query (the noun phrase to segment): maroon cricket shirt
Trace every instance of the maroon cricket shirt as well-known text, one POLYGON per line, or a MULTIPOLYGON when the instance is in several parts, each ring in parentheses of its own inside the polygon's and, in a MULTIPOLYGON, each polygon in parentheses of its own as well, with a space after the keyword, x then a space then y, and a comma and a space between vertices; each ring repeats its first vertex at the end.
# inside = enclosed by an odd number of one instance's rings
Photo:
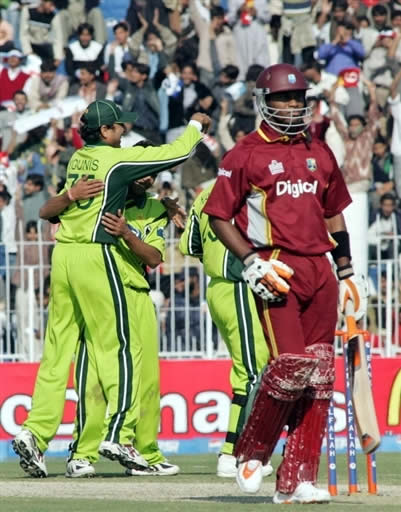
POLYGON ((352 202, 333 154, 325 143, 315 138, 309 141, 303 134, 293 137, 281 136, 262 121, 260 128, 240 140, 233 149, 226 153, 221 163, 216 183, 204 208, 205 213, 226 220, 235 219, 236 226, 252 248, 258 248, 263 255, 263 248, 281 248, 300 255, 319 255, 333 249, 324 220, 341 213, 344 208, 352 202))

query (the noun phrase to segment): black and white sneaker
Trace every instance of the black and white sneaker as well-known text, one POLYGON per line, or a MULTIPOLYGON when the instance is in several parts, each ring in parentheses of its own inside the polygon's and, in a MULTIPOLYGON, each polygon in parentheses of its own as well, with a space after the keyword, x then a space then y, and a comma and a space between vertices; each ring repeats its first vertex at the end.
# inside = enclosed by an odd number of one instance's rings
POLYGON ((117 443, 113 443, 109 441, 102 441, 99 448, 99 454, 111 460, 118 460, 120 464, 130 469, 136 469, 140 470, 144 469, 148 467, 148 463, 135 448, 131 445, 125 445, 117 443))
POLYGON ((23 428, 16 436, 12 442, 12 445, 15 452, 20 458, 20 466, 29 476, 36 478, 42 478, 47 477, 48 473, 45 462, 44 456, 37 446, 35 436, 28 430, 23 428))
POLYGON ((128 476, 170 476, 178 474, 180 470, 179 466, 172 464, 166 460, 159 463, 149 465, 147 468, 141 469, 127 469, 125 473, 128 476))
POLYGON ((67 462, 65 477, 70 478, 80 478, 87 477, 87 478, 95 476, 96 472, 94 467, 92 463, 85 459, 72 459, 67 462))

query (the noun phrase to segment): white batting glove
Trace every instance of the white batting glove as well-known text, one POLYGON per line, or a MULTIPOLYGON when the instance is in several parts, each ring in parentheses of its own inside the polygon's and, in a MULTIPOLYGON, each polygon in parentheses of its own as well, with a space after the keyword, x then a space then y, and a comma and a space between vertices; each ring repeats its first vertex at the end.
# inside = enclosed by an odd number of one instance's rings
POLYGON ((267 261, 262 259, 258 255, 246 265, 242 272, 243 279, 254 292, 263 299, 269 301, 278 301, 283 300, 284 296, 289 292, 290 286, 284 279, 290 279, 294 271, 288 266, 280 261, 275 259, 271 259, 267 261))
POLYGON ((358 321, 366 315, 369 292, 368 291, 368 284, 363 275, 353 275, 345 279, 339 280, 339 308, 342 314, 345 314, 346 304, 348 300, 351 300, 353 304, 355 315, 355 320, 358 321))

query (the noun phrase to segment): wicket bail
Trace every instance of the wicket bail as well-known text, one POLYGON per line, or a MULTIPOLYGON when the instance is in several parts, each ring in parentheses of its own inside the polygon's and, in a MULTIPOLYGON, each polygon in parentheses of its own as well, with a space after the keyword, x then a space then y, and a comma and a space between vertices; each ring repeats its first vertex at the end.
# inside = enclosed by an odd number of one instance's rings
MULTIPOLYGON (((336 335, 341 336, 343 344, 345 391, 347 446, 348 486, 348 495, 360 492, 360 488, 358 484, 356 450, 356 431, 354 419, 354 412, 352 402, 352 397, 351 384, 349 372, 348 349, 348 344, 347 333, 343 331, 336 331, 336 335)), ((327 429, 327 448, 328 470, 328 489, 331 496, 338 496, 337 477, 336 448, 335 441, 335 421, 333 401, 331 401, 329 409, 327 429)), ((377 494, 376 453, 366 455, 368 494, 377 494)), ((363 330, 367 363, 370 381, 372 385, 371 353, 369 338, 369 333, 363 330)))

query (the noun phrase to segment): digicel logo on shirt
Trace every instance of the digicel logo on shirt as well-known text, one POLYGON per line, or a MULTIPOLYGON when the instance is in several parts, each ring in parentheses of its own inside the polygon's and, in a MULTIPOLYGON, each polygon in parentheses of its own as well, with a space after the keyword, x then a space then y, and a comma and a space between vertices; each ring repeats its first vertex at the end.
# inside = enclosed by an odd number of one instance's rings
POLYGON ((298 198, 301 194, 308 193, 316 194, 317 190, 318 182, 316 179, 313 183, 307 182, 302 182, 299 178, 296 183, 292 183, 290 180, 284 181, 280 181, 276 182, 276 195, 279 196, 286 194, 290 195, 294 198, 298 198))

